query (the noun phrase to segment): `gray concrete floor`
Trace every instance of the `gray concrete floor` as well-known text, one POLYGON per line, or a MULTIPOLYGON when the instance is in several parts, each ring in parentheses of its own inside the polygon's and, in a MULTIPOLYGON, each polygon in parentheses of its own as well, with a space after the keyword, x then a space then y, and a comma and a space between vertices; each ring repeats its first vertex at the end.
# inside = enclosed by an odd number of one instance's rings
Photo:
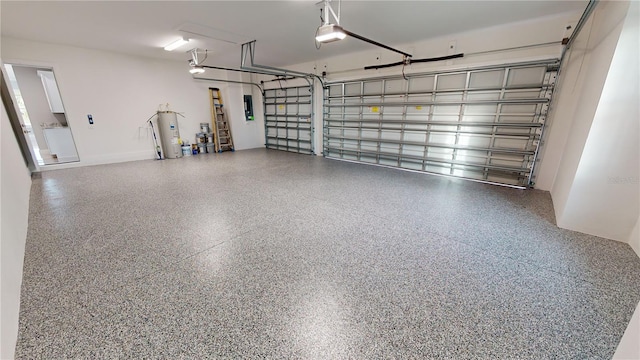
POLYGON ((144 161, 46 172, 33 182, 21 304, 20 330, 16 352, 17 358, 395 358, 611 358, 640 297, 640 260, 628 245, 556 228, 549 193, 531 190, 525 191, 262 149, 161 161, 144 161))

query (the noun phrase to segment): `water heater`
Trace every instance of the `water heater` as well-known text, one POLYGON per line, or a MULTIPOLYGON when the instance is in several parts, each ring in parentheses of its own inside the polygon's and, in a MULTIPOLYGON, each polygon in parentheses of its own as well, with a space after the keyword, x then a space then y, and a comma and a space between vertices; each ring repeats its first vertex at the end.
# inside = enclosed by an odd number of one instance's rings
POLYGON ((183 156, 180 141, 180 137, 177 118, 177 114, 172 111, 157 111, 158 122, 158 127, 160 135, 162 148, 165 158, 179 158, 183 156))

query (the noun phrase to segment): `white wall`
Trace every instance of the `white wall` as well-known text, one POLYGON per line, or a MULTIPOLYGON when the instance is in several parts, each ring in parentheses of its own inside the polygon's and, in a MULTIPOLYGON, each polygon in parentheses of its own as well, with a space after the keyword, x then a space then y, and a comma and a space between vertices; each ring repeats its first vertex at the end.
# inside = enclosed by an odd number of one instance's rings
POLYGON ((640 257, 640 216, 639 216, 631 233, 629 237, 628 241, 627 241, 634 250, 636 254, 640 257))
POLYGON ((559 226, 603 237, 626 242, 637 220, 640 209, 640 113, 638 105, 640 80, 640 62, 638 56, 639 32, 637 12, 631 11, 625 21, 600 98, 565 207, 565 212, 558 222, 559 226))
POLYGON ((5 359, 13 358, 14 350, 18 332, 18 322, 24 253, 27 231, 29 198, 31 183, 30 173, 26 166, 13 132, 3 104, 0 100, 0 121, 1 125, 0 138, 1 159, 0 164, 0 196, 1 200, 0 211, 0 291, 1 295, 0 306, 0 358, 5 359))
POLYGON ((636 12, 632 10, 626 18, 629 2, 600 2, 589 21, 577 38, 561 78, 561 88, 554 98, 555 109, 542 163, 541 178, 545 177, 544 188, 550 185, 557 222, 560 227, 626 242, 638 218, 639 208, 639 132, 637 99, 640 95, 638 91, 638 29, 636 12), (554 166, 557 174, 553 180, 554 166))
MULTIPOLYGON (((265 146, 264 103, 263 95, 260 90, 254 85, 250 85, 248 89, 246 85, 244 88, 244 93, 248 95, 252 95, 253 108, 255 128, 257 133, 257 137, 260 143, 260 148, 265 146)), ((243 74, 243 81, 259 84, 259 77, 254 74, 243 74)))
MULTIPOLYGON (((244 126, 243 103, 237 86, 224 83, 212 83, 192 80, 185 62, 164 61, 96 50, 33 42, 9 38, 2 38, 1 49, 3 62, 53 67, 66 110, 68 123, 72 130, 80 158, 79 166, 93 164, 154 158, 153 140, 145 121, 157 111, 159 104, 170 103, 170 109, 182 113, 186 118, 178 117, 181 137, 193 144, 200 122, 210 122, 208 87, 217 87, 221 89, 232 127, 236 149, 244 149, 260 146, 261 142, 254 133, 244 134, 244 127, 236 124, 239 119, 244 126), (90 129, 87 118, 92 113, 95 124, 90 129)), ((227 75, 223 72, 221 76, 225 80, 227 75)))
POLYGON ((640 337, 640 302, 636 307, 636 308, 619 344, 613 357, 614 360, 625 360, 640 359, 640 337))
MULTIPOLYGON (((262 115, 257 119, 253 121, 246 121, 244 110, 244 94, 253 95, 254 108, 254 112, 263 113, 262 109, 261 96, 255 96, 254 91, 258 89, 252 85, 230 83, 227 85, 227 98, 226 103, 230 103, 230 110, 228 115, 230 120, 233 138, 236 149, 240 149, 264 147, 264 122, 262 121, 262 115)), ((251 82, 250 74, 245 74, 237 72, 230 72, 227 79, 235 81, 251 82)))
MULTIPOLYGON (((566 194, 570 185, 566 175, 574 171, 582 152, 609 68, 622 26, 628 3, 622 2, 602 2, 595 10, 565 56, 558 86, 555 92, 548 123, 545 145, 541 150, 539 172, 536 185, 542 190, 550 190, 555 186, 565 188, 566 194), (574 169, 568 172, 564 167, 574 163, 574 169), (561 161, 565 161, 562 174, 557 174, 561 166, 561 161)), ((563 207, 564 200, 556 199, 557 205, 563 207)))

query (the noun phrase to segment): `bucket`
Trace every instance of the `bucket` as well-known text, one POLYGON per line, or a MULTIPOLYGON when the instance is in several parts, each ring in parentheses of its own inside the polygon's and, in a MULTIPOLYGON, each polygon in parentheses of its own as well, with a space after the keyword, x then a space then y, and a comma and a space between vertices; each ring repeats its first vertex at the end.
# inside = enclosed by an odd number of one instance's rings
POLYGON ((215 152, 214 145, 213 143, 207 143, 206 148, 207 148, 207 152, 209 153, 213 153, 215 152))
POLYGON ((184 145, 181 147, 183 156, 190 156, 191 154, 191 146, 189 145, 184 145))

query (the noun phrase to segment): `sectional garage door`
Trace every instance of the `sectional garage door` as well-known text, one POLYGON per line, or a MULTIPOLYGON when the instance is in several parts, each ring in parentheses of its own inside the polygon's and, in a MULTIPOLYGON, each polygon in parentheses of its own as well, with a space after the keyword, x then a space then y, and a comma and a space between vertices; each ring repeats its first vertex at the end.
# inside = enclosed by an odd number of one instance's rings
POLYGON ((524 188, 532 184, 532 174, 557 73, 559 62, 551 60, 434 73, 333 82, 326 84, 324 98, 324 153, 326 157, 447 175, 524 188))
POLYGON ((265 90, 264 98, 265 112, 265 144, 267 148, 307 154, 313 154, 313 127, 312 120, 313 96, 310 86, 301 86, 299 87, 288 87, 265 90))

